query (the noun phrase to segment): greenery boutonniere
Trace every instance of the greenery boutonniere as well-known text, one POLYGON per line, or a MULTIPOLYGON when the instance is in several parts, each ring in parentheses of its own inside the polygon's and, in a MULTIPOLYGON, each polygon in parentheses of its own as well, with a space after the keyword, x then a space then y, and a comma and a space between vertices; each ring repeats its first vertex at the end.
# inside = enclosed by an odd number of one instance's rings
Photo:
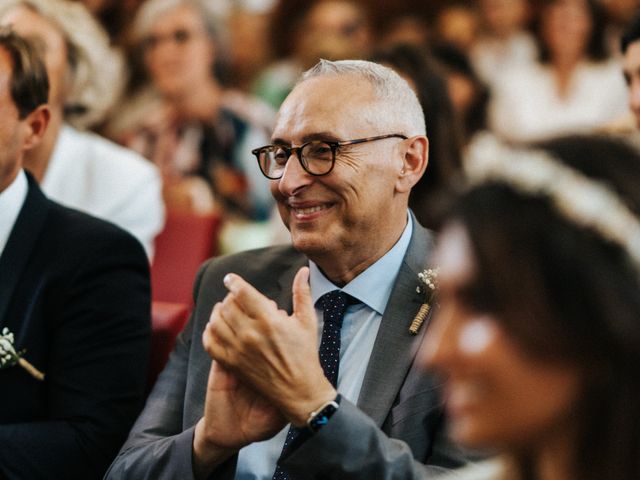
POLYGON ((411 323, 408 331, 415 336, 424 322, 430 310, 437 286, 438 268, 430 268, 418 273, 418 277, 422 284, 416 287, 416 292, 420 293, 424 292, 425 296, 425 300, 411 323))
POLYGON ((8 368, 17 364, 24 369, 35 378, 40 381, 44 380, 45 375, 25 359, 22 356, 25 352, 17 352, 14 347, 14 335, 5 326, 0 337, 0 369, 8 368))

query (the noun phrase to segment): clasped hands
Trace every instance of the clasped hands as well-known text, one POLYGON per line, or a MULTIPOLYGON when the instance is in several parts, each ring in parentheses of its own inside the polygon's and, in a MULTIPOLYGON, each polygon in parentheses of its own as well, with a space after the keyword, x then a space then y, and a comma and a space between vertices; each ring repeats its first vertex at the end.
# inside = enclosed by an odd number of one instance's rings
POLYGON ((289 422, 296 426, 304 425, 311 411, 336 396, 336 391, 324 375, 318 358, 317 320, 308 282, 309 268, 303 267, 297 273, 292 284, 293 312, 291 316, 236 274, 228 274, 223 281, 229 292, 223 301, 215 305, 203 335, 203 346, 213 360, 208 380, 204 416, 198 423, 194 437, 194 468, 204 475, 243 446, 272 437, 289 422))

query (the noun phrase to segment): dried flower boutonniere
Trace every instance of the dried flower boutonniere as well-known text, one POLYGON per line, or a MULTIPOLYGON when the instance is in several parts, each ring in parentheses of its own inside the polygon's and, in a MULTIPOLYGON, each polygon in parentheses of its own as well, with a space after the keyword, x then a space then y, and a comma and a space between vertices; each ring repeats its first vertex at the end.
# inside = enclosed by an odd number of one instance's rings
POLYGON ((0 369, 8 368, 17 364, 27 371, 31 375, 38 380, 44 380, 45 375, 24 358, 22 356, 24 352, 17 352, 14 347, 14 335, 5 326, 0 337, 0 369))
POLYGON ((438 269, 436 268, 432 269, 430 268, 418 273, 418 277, 423 285, 419 285, 415 288, 417 293, 425 292, 425 300, 411 323, 409 330, 411 334, 416 335, 430 311, 432 299, 433 300, 437 284, 438 269))

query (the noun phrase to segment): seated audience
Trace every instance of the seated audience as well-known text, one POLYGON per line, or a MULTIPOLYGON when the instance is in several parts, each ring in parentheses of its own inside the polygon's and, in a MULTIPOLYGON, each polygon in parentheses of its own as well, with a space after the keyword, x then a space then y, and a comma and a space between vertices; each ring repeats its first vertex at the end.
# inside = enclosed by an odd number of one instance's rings
POLYGON ((475 70, 483 81, 490 85, 506 70, 521 65, 527 66, 535 62, 537 51, 535 41, 527 29, 530 10, 530 0, 478 0, 482 23, 482 28, 479 35, 470 51, 470 56, 475 70))
POLYGON ((149 349, 150 321, 148 263, 141 245, 129 234, 114 225, 62 206, 46 198, 33 177, 23 169, 24 158, 44 137, 51 113, 47 104, 48 82, 44 64, 32 46, 3 27, 0 31, 0 107, 2 127, 0 131, 0 384, 0 479, 36 479, 83 480, 100 479, 125 438, 140 408, 145 387, 149 349))
MULTIPOLYGON (((591 480, 640 478, 639 379, 635 366, 640 362, 640 256, 640 155, 626 144, 598 137, 559 138, 525 151, 489 148, 472 162, 471 188, 455 202, 446 219, 433 265, 438 268, 435 282, 428 271, 423 275, 436 290, 437 311, 418 355, 419 364, 431 367, 445 382, 445 402, 452 439, 468 447, 500 456, 442 478, 478 480, 591 480)), ((283 353, 283 329, 315 328, 316 322, 306 268, 293 281, 294 316, 287 318, 238 275, 226 275, 227 297, 215 306, 204 335, 205 350, 215 359, 208 386, 209 395, 232 402, 209 407, 209 441, 227 455, 246 438, 256 435, 268 436, 283 417, 301 430, 279 465, 294 479, 432 479, 422 464, 415 461, 409 445, 384 435, 373 421, 320 382, 309 384, 316 368, 309 356, 292 356, 290 342, 283 353), (225 415, 232 414, 242 433, 226 428, 225 415), (269 315, 280 319, 267 322, 269 315)), ((420 394, 413 401, 424 402, 420 394)))
POLYGON ((120 59, 110 48, 106 34, 81 3, 66 0, 3 0, 0 4, 0 23, 10 25, 18 32, 31 40, 43 52, 51 85, 50 103, 51 121, 41 144, 27 153, 25 166, 41 184, 43 191, 53 200, 110 221, 130 232, 140 240, 150 258, 153 253, 153 240, 163 226, 164 212, 161 195, 161 180, 156 168, 143 158, 136 154, 83 129, 100 121, 118 96, 123 76, 120 59))
POLYGON ((503 73, 500 78, 492 84, 492 100, 489 106, 489 125, 495 134, 508 141, 517 142, 536 141, 562 134, 591 131, 624 115, 626 111, 625 91, 618 63, 608 58, 603 37, 603 20, 597 0, 552 0, 542 2, 538 13, 536 32, 540 51, 539 61, 532 65, 517 67, 503 73))
POLYGON ((204 212, 218 210, 224 214, 244 219, 261 220, 267 217, 273 203, 250 152, 253 145, 266 143, 272 125, 273 113, 268 107, 239 92, 225 89, 219 76, 224 73, 225 46, 219 24, 210 4, 202 0, 148 0, 142 4, 133 22, 134 54, 142 66, 143 82, 118 109, 109 129, 109 135, 150 159, 160 168, 164 181, 164 198, 168 209, 204 212))
POLYGON ((453 45, 457 48, 463 51, 468 52, 476 42, 478 36, 480 23, 480 18, 475 4, 466 0, 449 0, 442 1, 438 9, 433 22, 433 31, 431 35, 431 44, 441 43, 453 45))
POLYGON ((370 51, 373 37, 371 22, 364 4, 355 0, 315 0, 304 2, 297 0, 283 0, 277 5, 272 14, 271 31, 272 43, 277 60, 257 76, 254 92, 277 109, 293 88, 302 72, 317 63, 321 58, 331 60, 366 58, 370 51), (289 28, 282 29, 285 22, 289 28))

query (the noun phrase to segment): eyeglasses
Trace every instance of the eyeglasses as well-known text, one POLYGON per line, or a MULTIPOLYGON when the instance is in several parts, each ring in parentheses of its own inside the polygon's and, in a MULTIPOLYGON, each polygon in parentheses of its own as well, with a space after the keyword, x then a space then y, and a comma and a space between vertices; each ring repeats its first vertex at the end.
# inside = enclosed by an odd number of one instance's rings
POLYGON ((256 156, 262 173, 268 178, 273 180, 280 179, 283 175, 286 164, 291 155, 295 154, 304 170, 312 176, 321 176, 330 173, 334 167, 337 151, 340 147, 390 138, 408 139, 404 134, 388 134, 384 135, 344 141, 323 141, 315 140, 305 143, 298 147, 289 147, 282 145, 269 145, 252 150, 252 154, 256 156))

